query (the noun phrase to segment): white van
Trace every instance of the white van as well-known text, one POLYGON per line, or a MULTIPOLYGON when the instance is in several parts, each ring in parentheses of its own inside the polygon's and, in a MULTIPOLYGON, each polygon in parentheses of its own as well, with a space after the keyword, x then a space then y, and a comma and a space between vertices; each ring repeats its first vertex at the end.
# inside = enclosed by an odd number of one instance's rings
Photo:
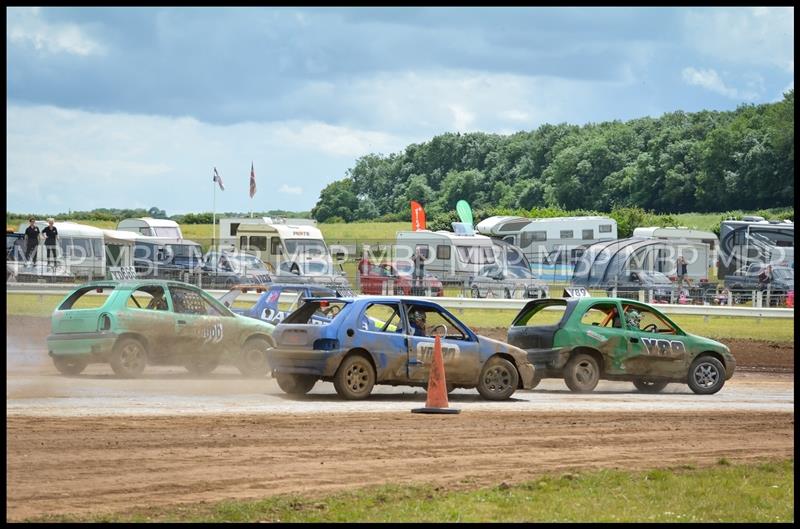
POLYGON ((127 231, 137 233, 141 235, 177 239, 182 239, 183 237, 180 227, 177 222, 167 219, 156 219, 148 217, 142 218, 130 218, 119 221, 116 229, 120 231, 127 231))
POLYGON ((497 216, 487 218, 476 226, 479 233, 499 238, 521 248, 531 263, 541 263, 554 249, 567 250, 600 241, 617 239, 617 222, 612 218, 600 216, 562 217, 531 219, 520 217, 497 216))
POLYGON ((280 217, 230 217, 218 219, 219 225, 218 230, 215 237, 219 244, 219 247, 224 249, 231 248, 235 248, 238 235, 239 227, 245 225, 252 225, 256 224, 267 225, 267 224, 276 225, 311 226, 316 227, 316 221, 312 219, 284 218, 280 217))
POLYGON ((484 266, 496 263, 495 249, 491 238, 481 234, 467 235, 462 235, 442 230, 437 231, 421 230, 419 231, 400 231, 396 233, 396 243, 393 249, 394 259, 410 259, 418 252, 425 258, 424 265, 426 273, 430 273, 438 277, 442 282, 464 282, 477 275, 484 266))
POLYGON ((264 217, 260 223, 240 223, 236 231, 235 249, 255 253, 263 262, 271 264, 277 271, 283 262, 303 262, 310 259, 332 261, 331 253, 323 238, 321 231, 306 219, 285 219, 264 217))

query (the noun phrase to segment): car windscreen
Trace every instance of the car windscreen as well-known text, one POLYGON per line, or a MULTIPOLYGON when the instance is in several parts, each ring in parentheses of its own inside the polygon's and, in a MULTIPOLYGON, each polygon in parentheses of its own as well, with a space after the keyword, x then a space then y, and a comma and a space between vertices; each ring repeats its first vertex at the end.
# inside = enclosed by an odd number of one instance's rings
POLYGON ((315 257, 327 256, 328 254, 327 248, 323 240, 317 239, 285 239, 284 243, 289 256, 304 255, 315 257))
POLYGON ((330 269, 327 263, 324 262, 314 261, 303 263, 302 267, 306 275, 327 275, 331 273, 330 269))
POLYGON ((349 303, 345 301, 330 299, 318 300, 316 299, 307 301, 296 310, 287 316, 282 323, 303 324, 307 324, 312 323, 312 317, 318 317, 325 318, 331 321, 336 318, 349 303))
POLYGON ((657 284, 670 284, 671 282, 669 278, 661 272, 653 271, 646 272, 639 272, 639 276, 648 283, 657 284))

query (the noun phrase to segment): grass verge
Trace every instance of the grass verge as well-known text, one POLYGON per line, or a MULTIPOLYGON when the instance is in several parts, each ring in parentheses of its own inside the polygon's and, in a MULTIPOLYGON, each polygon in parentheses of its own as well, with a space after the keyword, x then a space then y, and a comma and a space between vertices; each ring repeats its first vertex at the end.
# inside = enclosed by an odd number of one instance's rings
MULTIPOLYGON (((670 317, 687 332, 723 341, 727 339, 744 339, 765 340, 779 342, 794 342, 794 319, 723 317, 709 317, 690 315, 675 315, 670 317)), ((49 316, 57 305, 64 297, 63 295, 13 294, 7 292, 7 315, 49 316)), ((508 327, 517 313, 517 310, 497 309, 456 309, 452 311, 467 325, 478 328, 501 327, 508 327)), ((552 316, 553 324, 558 316, 555 312, 551 314, 543 314, 541 322, 545 323, 548 316, 552 316)))
MULTIPOLYGON (((430 485, 416 486, 389 485, 341 493, 320 498, 307 498, 295 495, 283 495, 256 501, 227 501, 211 504, 195 504, 162 508, 135 509, 124 513, 88 517, 90 521, 121 522, 125 521, 284 522, 530 522, 794 522, 794 485, 793 459, 749 464, 733 464, 721 458, 716 465, 699 469, 688 465, 675 469, 658 469, 647 471, 606 470, 548 475, 532 481, 513 485, 502 484, 488 488, 473 488, 463 482, 454 490, 430 485)), ((58 516, 39 519, 45 521, 77 521, 86 519, 73 516, 58 516)))

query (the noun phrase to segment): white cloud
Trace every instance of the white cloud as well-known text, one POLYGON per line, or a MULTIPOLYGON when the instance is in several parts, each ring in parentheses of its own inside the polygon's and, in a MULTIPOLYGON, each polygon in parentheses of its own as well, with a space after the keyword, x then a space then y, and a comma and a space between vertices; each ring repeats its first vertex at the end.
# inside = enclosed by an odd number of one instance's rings
POLYGON ((760 66, 770 64, 792 74, 794 70, 794 7, 772 7, 770 8, 733 8, 729 9, 713 8, 686 11, 684 22, 685 38, 689 45, 710 56, 734 64, 741 63, 760 66))
POLYGON ((755 74, 750 74, 747 80, 748 90, 741 91, 735 88, 727 86, 718 73, 713 69, 696 69, 692 67, 687 67, 682 70, 682 78, 688 85, 698 86, 733 99, 755 100, 764 89, 763 78, 755 74))
POLYGON ((83 56, 96 55, 105 53, 105 49, 102 44, 87 36, 81 28, 73 24, 50 24, 41 19, 39 9, 17 8, 10 8, 7 12, 7 36, 12 44, 32 46, 37 52, 60 53, 65 53, 83 56))
POLYGON ((299 195, 303 193, 303 188, 299 186, 291 186, 284 184, 280 187, 279 192, 289 194, 294 194, 299 195))

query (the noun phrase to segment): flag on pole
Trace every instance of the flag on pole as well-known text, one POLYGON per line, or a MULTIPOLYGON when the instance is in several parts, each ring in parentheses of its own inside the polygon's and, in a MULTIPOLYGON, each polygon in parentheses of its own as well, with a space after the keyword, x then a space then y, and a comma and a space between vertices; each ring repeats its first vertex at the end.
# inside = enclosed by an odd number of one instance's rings
POLYGON ((249 195, 252 199, 256 192, 256 183, 253 162, 251 162, 250 182, 250 186, 249 195))
POLYGON ((214 174, 213 181, 217 183, 222 191, 224 191, 224 185, 221 177, 218 173, 216 169, 216 167, 214 167, 214 174))

